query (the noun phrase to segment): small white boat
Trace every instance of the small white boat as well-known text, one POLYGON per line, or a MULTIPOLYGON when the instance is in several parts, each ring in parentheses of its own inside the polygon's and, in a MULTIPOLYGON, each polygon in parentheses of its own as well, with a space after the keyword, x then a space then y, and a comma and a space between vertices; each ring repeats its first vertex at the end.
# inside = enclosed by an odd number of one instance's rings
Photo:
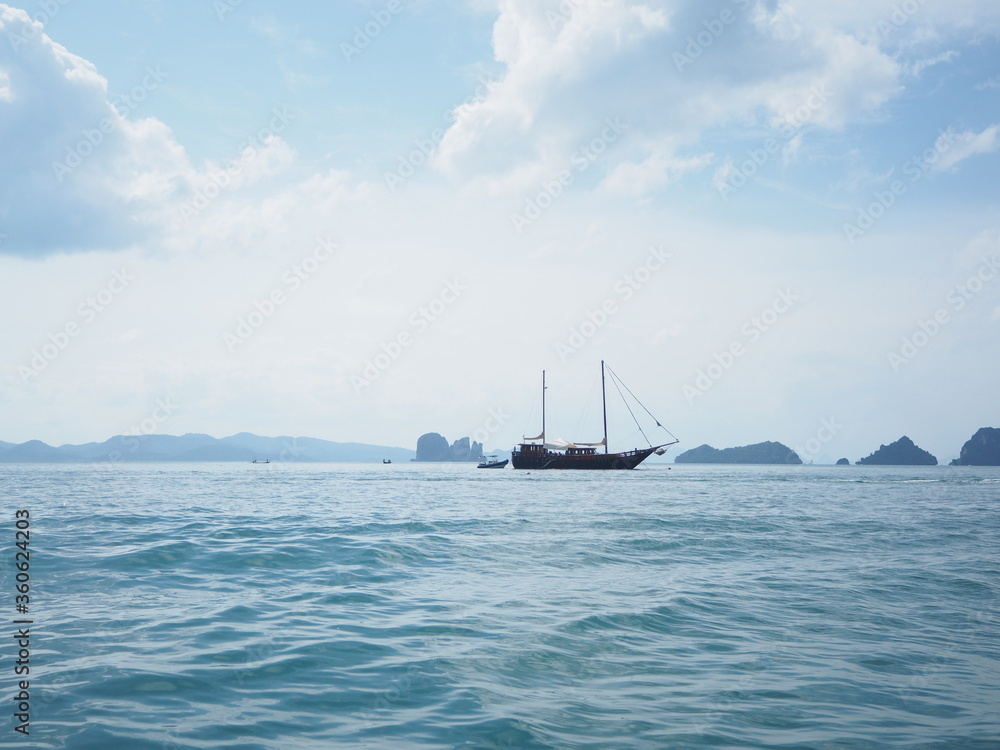
POLYGON ((481 461, 476 468, 485 469, 483 468, 502 469, 509 463, 509 459, 504 459, 503 461, 499 461, 496 455, 490 456, 481 456, 481 461))

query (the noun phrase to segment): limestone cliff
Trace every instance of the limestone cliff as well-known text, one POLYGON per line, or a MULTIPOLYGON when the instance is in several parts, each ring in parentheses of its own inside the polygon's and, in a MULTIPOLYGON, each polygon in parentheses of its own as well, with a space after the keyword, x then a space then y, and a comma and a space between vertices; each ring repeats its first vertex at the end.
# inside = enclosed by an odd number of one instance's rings
POLYGON ((802 460, 793 450, 778 442, 769 441, 746 446, 728 448, 720 450, 706 444, 684 452, 680 454, 674 459, 675 463, 708 463, 731 464, 801 464, 802 460))
POLYGON ((985 427, 979 429, 962 447, 959 458, 952 461, 950 465, 969 466, 1000 466, 1000 428, 993 428, 985 427))
POLYGON ((444 462, 461 462, 478 461, 483 453, 483 446, 480 442, 470 441, 470 437, 464 437, 457 440, 449 446, 448 440, 438 433, 428 433, 421 436, 417 441, 416 456, 415 461, 444 462))
POLYGON ((860 459, 857 463, 861 465, 937 465, 937 459, 931 454, 915 445, 910 438, 904 436, 889 445, 881 445, 879 449, 867 457, 860 459))

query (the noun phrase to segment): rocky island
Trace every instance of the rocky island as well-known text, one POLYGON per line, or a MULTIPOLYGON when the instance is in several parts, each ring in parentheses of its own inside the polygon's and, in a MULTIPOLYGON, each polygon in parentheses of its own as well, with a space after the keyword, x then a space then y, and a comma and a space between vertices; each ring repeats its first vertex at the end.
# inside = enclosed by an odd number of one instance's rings
POLYGON ((952 461, 949 465, 958 466, 1000 466, 1000 428, 993 428, 985 427, 980 429, 962 446, 959 458, 952 461))
POLYGON ((859 460, 857 465, 925 465, 930 466, 937 465, 938 461, 933 455, 915 445, 910 438, 904 436, 889 445, 881 445, 879 449, 868 456, 859 460))
POLYGON ((483 453, 483 446, 480 442, 470 441, 470 437, 463 437, 449 445, 448 440, 438 433, 428 433, 421 436, 417 441, 416 456, 412 461, 421 462, 462 462, 479 461, 483 453))
POLYGON ((681 453, 674 459, 674 463, 752 464, 803 464, 801 458, 791 449, 781 443, 768 441, 756 444, 719 450, 705 444, 681 453))

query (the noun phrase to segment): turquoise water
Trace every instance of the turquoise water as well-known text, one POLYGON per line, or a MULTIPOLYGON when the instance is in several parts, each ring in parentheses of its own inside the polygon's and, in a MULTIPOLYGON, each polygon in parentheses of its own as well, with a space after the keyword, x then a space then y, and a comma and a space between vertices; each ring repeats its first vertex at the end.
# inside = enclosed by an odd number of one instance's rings
MULTIPOLYGON (((14 620, 14 508, 31 511, 31 738, 16 734, 8 699, 1 744, 21 747, 168 750, 183 748, 998 748, 1000 738, 1000 470, 967 468, 649 466, 631 473, 487 471, 459 465, 148 465, 4 466, 0 478, 6 528, 1 599, 14 620)), ((4 697, 14 697, 14 649, 7 637, 0 676, 4 697)))

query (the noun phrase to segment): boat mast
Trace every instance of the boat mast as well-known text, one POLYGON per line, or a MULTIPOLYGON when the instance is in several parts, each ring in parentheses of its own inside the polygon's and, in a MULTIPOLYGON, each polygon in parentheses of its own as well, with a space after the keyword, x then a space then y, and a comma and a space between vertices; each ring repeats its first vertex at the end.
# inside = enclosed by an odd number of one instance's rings
POLYGON ((543 370, 542 376, 542 434, 542 444, 543 450, 545 443, 545 393, 546 389, 545 378, 545 370, 543 370))
POLYGON ((607 418, 606 409, 605 375, 605 367, 603 359, 601 362, 602 388, 602 407, 603 415, 604 437, 604 442, 605 454, 609 453, 608 452, 607 418))

